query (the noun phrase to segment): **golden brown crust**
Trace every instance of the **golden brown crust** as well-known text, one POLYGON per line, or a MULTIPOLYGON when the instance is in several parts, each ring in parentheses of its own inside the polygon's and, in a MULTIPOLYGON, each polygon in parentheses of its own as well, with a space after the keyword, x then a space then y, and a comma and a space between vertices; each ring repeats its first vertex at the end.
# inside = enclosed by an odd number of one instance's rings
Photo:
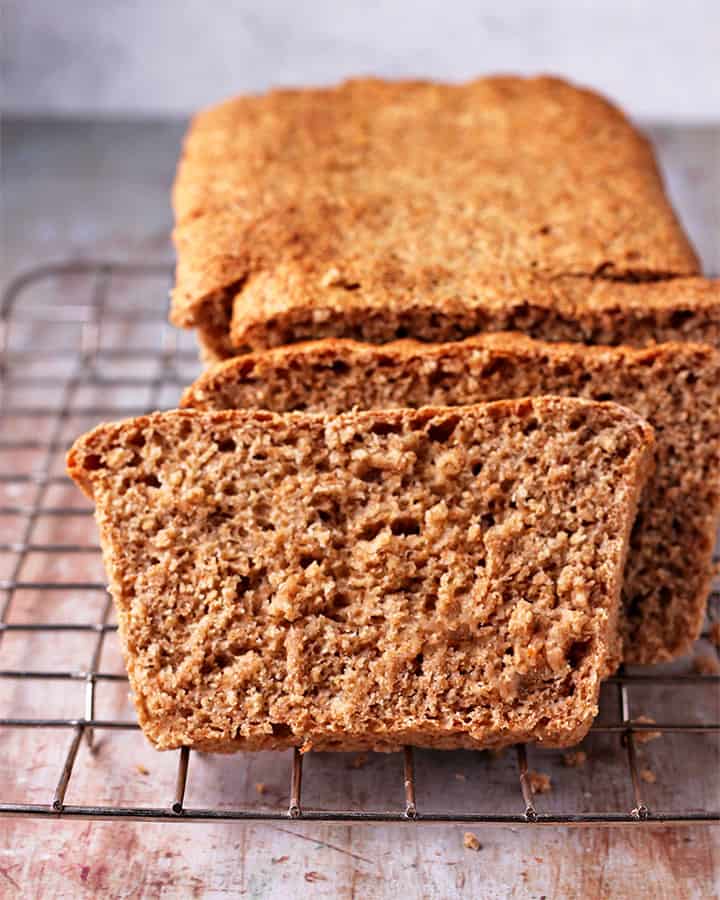
POLYGON ((712 552, 720 510, 720 352, 706 345, 673 342, 646 349, 596 347, 536 341, 521 335, 497 333, 443 345, 422 344, 407 340, 376 346, 331 338, 233 358, 206 371, 184 394, 181 405, 202 409, 267 408, 279 412, 301 409, 337 412, 347 409, 484 402, 517 396, 551 394, 617 402, 642 414, 657 430, 657 469, 644 490, 637 526, 634 530, 623 591, 625 660, 634 663, 662 662, 687 652, 701 631, 712 572, 712 552))
POLYGON ((442 747, 499 746, 529 739, 566 747, 582 737, 596 713, 600 680, 615 660, 618 600, 627 540, 639 492, 652 464, 652 429, 640 417, 618 406, 555 398, 535 398, 469 407, 349 413, 339 416, 238 411, 170 411, 98 428, 76 441, 68 457, 68 472, 94 498, 103 551, 140 724, 158 749, 188 747, 226 751, 300 746, 321 749, 392 749, 405 743, 442 747))
MULTIPOLYGON (((588 315, 583 330, 596 328, 600 310, 584 299, 594 279, 687 276, 698 273, 698 263, 668 203, 649 144, 617 109, 598 96, 555 79, 487 78, 459 86, 365 80, 316 91, 276 91, 260 97, 240 97, 197 116, 188 135, 174 191, 178 267, 172 317, 179 326, 203 325, 232 306, 232 344, 259 348, 310 337, 344 335, 380 342, 394 338, 396 330, 429 340, 465 336, 463 316, 475 331, 486 307, 493 313, 525 303, 547 309, 559 302, 562 316, 588 315), (379 318, 373 329, 361 330, 364 310, 379 318), (587 284, 557 283, 565 275, 589 280, 587 284), (382 329, 383 309, 393 327, 382 329)), ((654 305, 654 288, 641 286, 627 298, 611 283, 607 303, 654 305)))

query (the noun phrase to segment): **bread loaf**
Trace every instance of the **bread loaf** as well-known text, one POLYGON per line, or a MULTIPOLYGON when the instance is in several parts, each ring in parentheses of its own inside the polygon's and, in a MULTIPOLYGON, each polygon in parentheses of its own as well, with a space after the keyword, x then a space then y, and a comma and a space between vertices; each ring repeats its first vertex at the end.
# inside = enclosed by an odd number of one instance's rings
POLYGON ((378 343, 408 336, 432 342, 453 340, 484 331, 519 330, 537 338, 611 344, 688 339, 720 344, 720 283, 697 278, 699 264, 666 197, 651 147, 618 109, 594 93, 553 78, 492 77, 461 85, 361 80, 326 89, 273 91, 265 95, 236 98, 197 115, 187 137, 174 191, 178 264, 171 319, 179 326, 196 328, 207 353, 214 358, 318 337, 347 337, 378 343))

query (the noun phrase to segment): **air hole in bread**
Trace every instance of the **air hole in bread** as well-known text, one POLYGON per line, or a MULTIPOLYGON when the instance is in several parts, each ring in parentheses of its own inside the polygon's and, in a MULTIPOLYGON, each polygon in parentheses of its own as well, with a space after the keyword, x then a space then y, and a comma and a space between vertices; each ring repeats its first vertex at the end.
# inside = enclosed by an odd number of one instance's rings
POLYGON ((575 641, 570 646, 567 655, 568 662, 573 669, 576 669, 580 667, 584 661, 590 649, 591 641, 588 639, 583 641, 575 641))
POLYGON ((91 471, 98 470, 105 467, 101 456, 97 454, 89 454, 85 456, 84 463, 84 468, 91 471))
POLYGON ((394 535, 399 536, 403 536, 418 535, 420 532, 420 524, 415 518, 409 517, 400 517, 391 522, 391 530, 394 535))
POLYGON ((483 367, 482 374, 483 377, 488 378, 497 375, 509 375, 512 368, 512 364, 508 359, 498 356, 498 357, 490 361, 483 367))
POLYGON ((382 531, 385 526, 385 522, 374 522, 366 525, 362 528, 358 535, 359 540, 371 541, 382 531))
POLYGON ((382 436, 393 434, 400 434, 403 430, 402 424, 398 422, 383 421, 379 421, 372 424, 370 431, 374 434, 382 436))
POLYGON ((432 425, 428 428, 428 436, 430 440, 440 442, 445 442, 449 440, 458 424, 459 420, 459 416, 454 416, 432 425))
POLYGON ((292 728, 288 725, 284 723, 278 723, 272 722, 271 727, 273 736, 284 738, 291 737, 293 733, 292 728))
POLYGON ((670 317, 670 324, 672 328, 680 328, 687 322, 693 318, 693 312, 689 310, 676 310, 670 317))
POLYGON ((383 470, 377 467, 371 466, 364 466, 358 473, 358 477, 363 481, 367 483, 376 483, 381 481, 383 473, 383 470))

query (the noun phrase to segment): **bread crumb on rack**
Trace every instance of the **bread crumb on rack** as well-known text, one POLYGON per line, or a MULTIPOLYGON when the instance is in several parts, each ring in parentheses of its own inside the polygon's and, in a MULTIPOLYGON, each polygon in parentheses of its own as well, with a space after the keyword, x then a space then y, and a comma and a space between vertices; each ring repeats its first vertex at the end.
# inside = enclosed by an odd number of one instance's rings
POLYGON ((533 770, 529 770, 527 774, 529 784, 533 794, 544 794, 552 791, 552 786, 551 777, 544 773, 533 770))
MULTIPOLYGON (((662 731, 647 730, 633 732, 636 743, 643 744, 660 738, 662 735, 662 731)), ((656 724, 656 720, 649 716, 641 715, 632 720, 632 724, 656 724)))
POLYGON ((466 849, 477 851, 482 850, 482 845, 477 836, 477 835, 471 832, 465 832, 463 838, 463 844, 466 849))
POLYGON ((720 649, 720 621, 716 621, 711 624, 709 630, 709 639, 715 647, 720 649))
POLYGON ((579 768, 585 766, 587 759, 587 752, 580 750, 575 750, 563 754, 562 758, 563 766, 571 768, 579 768))
POLYGON ((704 675, 716 675, 720 674, 720 662, 716 655, 708 653, 697 653, 693 660, 693 669, 697 674, 704 675))

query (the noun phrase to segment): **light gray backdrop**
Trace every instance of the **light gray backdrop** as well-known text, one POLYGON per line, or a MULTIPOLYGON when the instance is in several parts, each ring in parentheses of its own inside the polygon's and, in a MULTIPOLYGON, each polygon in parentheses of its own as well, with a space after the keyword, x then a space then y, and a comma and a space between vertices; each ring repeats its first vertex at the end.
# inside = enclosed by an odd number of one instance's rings
POLYGON ((424 75, 453 80, 496 71, 562 73, 607 92, 638 117, 689 122, 720 120, 720 0, 544 0, 497 0, 493 3, 468 0, 395 0, 391 2, 348 2, 325 0, 244 0, 5 0, 4 33, 4 106, 11 112, 74 114, 182 114, 233 93, 281 85, 333 82, 351 74, 371 73, 392 76, 424 75))

